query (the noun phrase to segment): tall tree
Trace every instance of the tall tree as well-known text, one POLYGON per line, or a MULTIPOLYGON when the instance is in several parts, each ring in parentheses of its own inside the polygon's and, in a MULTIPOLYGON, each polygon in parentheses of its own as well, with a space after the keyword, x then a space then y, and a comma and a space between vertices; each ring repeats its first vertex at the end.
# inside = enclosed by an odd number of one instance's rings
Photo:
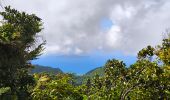
POLYGON ((4 18, 1 22, 0 31, 0 87, 10 87, 12 95, 18 95, 19 99, 23 94, 25 97, 27 91, 27 87, 28 85, 34 83, 33 78, 32 76, 28 74, 28 69, 32 67, 32 66, 30 62, 31 60, 36 59, 36 57, 40 55, 40 54, 43 49, 44 42, 40 43, 38 41, 38 37, 37 33, 41 32, 42 28, 42 23, 40 18, 33 14, 29 15, 24 12, 20 12, 14 9, 11 9, 10 6, 6 7, 5 6, 5 11, 1 12, 0 11, 0 15, 4 18), (21 93, 22 90, 22 95, 21 93))

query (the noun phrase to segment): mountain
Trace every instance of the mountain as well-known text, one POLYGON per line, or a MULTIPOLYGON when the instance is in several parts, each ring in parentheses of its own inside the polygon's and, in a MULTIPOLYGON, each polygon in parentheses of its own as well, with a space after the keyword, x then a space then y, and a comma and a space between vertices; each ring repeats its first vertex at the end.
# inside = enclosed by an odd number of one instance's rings
POLYGON ((37 73, 41 73, 44 72, 54 74, 63 73, 63 71, 62 70, 58 68, 54 68, 46 66, 37 65, 33 65, 36 66, 32 69, 30 71, 31 74, 37 73))

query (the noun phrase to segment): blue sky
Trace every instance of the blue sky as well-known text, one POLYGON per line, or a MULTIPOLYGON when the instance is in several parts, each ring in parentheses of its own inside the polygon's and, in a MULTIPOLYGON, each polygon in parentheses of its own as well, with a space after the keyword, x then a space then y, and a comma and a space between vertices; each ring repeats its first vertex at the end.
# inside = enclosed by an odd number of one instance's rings
POLYGON ((33 64, 37 64, 46 66, 50 66, 55 68, 59 68, 65 72, 71 72, 79 74, 83 74, 97 67, 100 67, 104 65, 108 59, 112 59, 115 58, 119 60, 123 60, 126 64, 128 66, 136 61, 136 57, 134 56, 126 56, 121 53, 118 52, 110 53, 96 52, 98 51, 95 52, 85 56, 79 56, 75 55, 63 56, 65 55, 60 56, 54 55, 42 56, 38 59, 34 61, 33 60, 33 64))

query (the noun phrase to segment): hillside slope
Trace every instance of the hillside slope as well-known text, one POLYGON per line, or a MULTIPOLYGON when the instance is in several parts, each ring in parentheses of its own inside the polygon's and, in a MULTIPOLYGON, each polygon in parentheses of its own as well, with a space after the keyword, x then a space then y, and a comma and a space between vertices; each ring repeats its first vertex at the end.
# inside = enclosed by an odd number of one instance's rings
POLYGON ((62 70, 58 68, 54 68, 46 66, 37 65, 33 65, 36 66, 32 69, 30 71, 31 74, 37 73, 41 73, 44 72, 54 74, 63 73, 63 71, 62 70))
POLYGON ((82 85, 80 84, 86 83, 87 79, 91 79, 95 77, 94 76, 97 74, 101 76, 105 75, 104 74, 104 68, 103 67, 100 67, 93 69, 88 72, 85 74, 81 76, 76 76, 76 80, 75 78, 77 84, 82 85))
POLYGON ((92 77, 96 75, 97 74, 101 76, 104 74, 104 68, 103 67, 100 67, 93 69, 86 73, 84 76, 88 76, 92 77))

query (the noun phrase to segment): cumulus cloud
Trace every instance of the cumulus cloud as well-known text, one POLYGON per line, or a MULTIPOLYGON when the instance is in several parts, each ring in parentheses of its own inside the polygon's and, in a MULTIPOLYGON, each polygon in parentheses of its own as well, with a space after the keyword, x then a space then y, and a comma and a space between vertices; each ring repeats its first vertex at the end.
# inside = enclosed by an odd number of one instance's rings
POLYGON ((162 37, 161 33, 167 28, 170 27, 170 14, 168 10, 170 7, 170 1, 166 0, 47 0, 7 0, 2 3, 5 5, 10 5, 18 10, 25 11, 29 13, 34 13, 41 17, 44 24, 43 36, 47 41, 46 49, 44 54, 78 54, 78 55, 82 54, 86 54, 96 50, 99 50, 109 52, 116 50, 118 50, 124 53, 133 54, 142 48, 149 44, 154 45, 160 42, 162 37), (106 30, 102 30, 101 26, 101 22, 104 18, 109 19, 114 24, 106 30))

